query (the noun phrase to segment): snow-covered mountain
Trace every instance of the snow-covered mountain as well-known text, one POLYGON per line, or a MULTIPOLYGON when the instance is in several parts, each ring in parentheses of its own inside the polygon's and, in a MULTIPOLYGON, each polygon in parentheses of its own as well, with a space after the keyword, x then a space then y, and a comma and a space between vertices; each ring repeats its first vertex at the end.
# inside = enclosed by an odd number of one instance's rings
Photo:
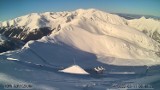
POLYGON ((146 34, 152 38, 156 41, 160 43, 160 21, 156 20, 155 20, 151 18, 146 19, 145 17, 142 17, 139 19, 128 20, 128 25, 137 29, 141 31, 146 34))
MULTIPOLYGON (((149 65, 160 64, 160 54, 159 56, 160 48, 160 43, 153 38, 146 34, 141 31, 143 29, 140 27, 138 27, 133 23, 138 22, 143 23, 143 26, 147 26, 142 19, 146 20, 151 23, 150 26, 146 27, 148 31, 151 30, 159 30, 159 24, 155 26, 154 22, 159 23, 159 21, 150 20, 142 18, 135 20, 128 20, 121 17, 117 15, 107 13, 99 10, 93 9, 89 9, 85 10, 84 9, 80 9, 70 12, 55 12, 57 13, 49 12, 43 13, 37 14, 39 13, 34 13, 17 18, 9 21, 1 22, 1 28, 0 32, 11 37, 18 38, 24 40, 29 41, 23 48, 22 49, 22 54, 26 54, 26 50, 34 49, 39 46, 44 47, 36 50, 42 54, 45 50, 45 53, 55 53, 62 49, 56 50, 50 48, 53 47, 58 47, 54 45, 57 45, 66 47, 67 46, 71 47, 75 49, 94 54, 99 62, 106 64, 123 65, 149 65), (30 41, 36 37, 40 40, 34 41, 30 41), (44 43, 40 45, 40 43, 44 43)), ((61 55, 64 59, 66 55, 61 55)), ((44 55, 45 58, 45 54, 44 55)))
POLYGON ((114 24, 124 24, 125 22, 125 20, 121 18, 116 15, 114 15, 106 13, 96 10, 93 9, 87 10, 80 9, 72 12, 58 12, 54 13, 50 12, 42 13, 34 13, 20 17, 17 18, 12 20, 6 21, 1 23, 1 28, 0 33, 2 33, 6 35, 7 36, 22 39, 20 40, 28 41, 35 38, 34 36, 41 38, 42 36, 50 34, 52 30, 59 29, 61 28, 60 25, 65 24, 73 20, 74 19, 79 19, 77 18, 86 19, 98 18, 102 16, 104 20, 105 21, 110 22, 114 24), (92 16, 91 14, 96 14, 92 16), (31 38, 32 37, 34 38, 31 38))

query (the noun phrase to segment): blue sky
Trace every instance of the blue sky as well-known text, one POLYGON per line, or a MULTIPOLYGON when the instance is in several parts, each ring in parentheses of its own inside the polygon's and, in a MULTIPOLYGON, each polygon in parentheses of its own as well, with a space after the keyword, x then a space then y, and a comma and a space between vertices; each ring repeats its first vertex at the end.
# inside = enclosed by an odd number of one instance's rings
POLYGON ((66 11, 72 11, 81 8, 87 9, 88 8, 94 8, 108 12, 125 13, 132 14, 149 15, 160 16, 160 0, 0 0, 0 21, 3 21, 15 18, 19 16, 25 15, 31 13, 36 13, 46 12, 51 11, 49 12, 66 11))

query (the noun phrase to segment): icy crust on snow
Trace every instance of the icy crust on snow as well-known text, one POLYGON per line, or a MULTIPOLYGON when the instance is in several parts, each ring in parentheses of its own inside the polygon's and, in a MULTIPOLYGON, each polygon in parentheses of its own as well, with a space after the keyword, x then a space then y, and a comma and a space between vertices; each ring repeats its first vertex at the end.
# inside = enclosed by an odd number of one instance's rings
POLYGON ((73 65, 69 67, 62 70, 59 70, 59 72, 69 73, 74 74, 82 74, 86 75, 90 73, 87 72, 79 66, 77 65, 73 65))
POLYGON ((155 20, 151 18, 146 19, 145 17, 142 17, 139 19, 128 20, 128 25, 137 29, 141 31, 145 31, 144 30, 152 34, 153 32, 158 31, 160 34, 160 21, 156 20, 155 20))

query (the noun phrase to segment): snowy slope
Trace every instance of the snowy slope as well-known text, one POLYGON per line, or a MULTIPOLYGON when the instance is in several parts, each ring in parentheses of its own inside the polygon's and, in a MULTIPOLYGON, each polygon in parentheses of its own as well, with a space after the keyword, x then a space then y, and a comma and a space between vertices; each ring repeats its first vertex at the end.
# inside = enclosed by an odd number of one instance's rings
MULTIPOLYGON (((98 58, 98 56, 103 56, 98 60, 104 63, 116 64, 117 65, 121 64, 122 65, 126 64, 130 65, 134 64, 132 62, 133 62, 137 61, 137 65, 138 64, 142 64, 142 63, 138 63, 138 62, 143 61, 143 64, 152 64, 154 64, 150 62, 156 62, 159 57, 155 55, 155 53, 158 49, 159 48, 153 45, 153 43, 150 47, 150 44, 155 42, 147 40, 143 42, 147 42, 146 47, 148 44, 148 49, 145 47, 140 46, 137 44, 143 45, 140 43, 138 43, 127 41, 126 40, 115 37, 108 35, 102 35, 90 33, 87 31, 83 29, 75 27, 76 26, 72 26, 65 28, 57 34, 53 34, 49 37, 53 38, 59 42, 62 42, 68 45, 84 51, 96 54, 98 58), (111 59, 106 57, 122 58, 120 59, 111 59), (131 63, 126 63, 124 62, 130 61, 131 63), (101 59, 105 57, 105 61, 101 59), (128 59, 127 61, 122 59, 128 59), (154 48, 149 48, 152 47, 154 48), (150 41, 151 43, 149 43, 150 41), (122 62, 119 62, 120 61, 122 62)), ((136 41, 136 37, 134 40, 136 41)), ((43 38, 42 41, 43 43, 43 38)), ((142 38, 144 38, 143 36, 142 38)), ((138 38, 137 40, 139 40, 138 38)), ((131 35, 130 36, 131 38, 131 35)))
MULTIPOLYGON (((31 40, 26 43, 22 48, 18 50, 5 52, 0 54, 0 90, 4 90, 4 85, 30 85, 31 87, 27 89, 36 90, 98 90, 115 89, 115 86, 122 86, 126 84, 135 86, 140 85, 151 85, 155 90, 159 90, 160 82, 160 66, 154 64, 160 64, 160 57, 155 53, 160 52, 159 43, 154 40, 150 36, 145 34, 139 30, 128 25, 128 20, 112 14, 93 9, 84 10, 80 9, 72 12, 59 12, 55 13, 49 12, 38 14, 36 13, 20 17, 19 17, 18 21, 8 23, 8 26, 13 24, 17 27, 30 28, 28 29, 23 29, 26 33, 35 32, 34 28, 49 27, 52 29, 54 29, 52 33, 37 40, 31 40), (102 75, 90 73, 93 68, 98 66, 102 66, 107 69, 102 75), (135 75, 107 75, 106 72, 135 72, 135 75), (79 72, 88 74, 89 71, 89 75, 72 75, 79 72), (143 65, 156 65, 149 67, 147 74, 146 71, 147 66, 143 65), (68 72, 73 74, 70 74, 59 72, 61 70, 68 72), (78 66, 74 65, 73 58, 78 66), (72 66, 68 68, 68 66, 72 66), (135 66, 140 65, 142 66, 135 66)), ((2 41, 6 39, 2 37, 2 41)), ((5 25, 4 21, 2 25, 5 25)), ((6 28, 12 28, 12 26, 6 28)))
POLYGON ((152 33, 156 31, 158 31, 160 34, 160 22, 157 20, 155 20, 151 18, 146 19, 145 17, 141 17, 140 19, 136 19, 128 20, 128 22, 129 26, 130 26, 142 31, 145 30, 150 33, 152 33))
MULTIPOLYGON (((160 44, 142 32, 137 29, 136 29, 129 25, 128 27, 128 23, 129 21, 117 15, 107 13, 99 10, 93 9, 88 9, 86 10, 82 9, 78 9, 78 10, 70 12, 59 12, 55 13, 49 12, 39 14, 35 13, 20 17, 17 18, 10 21, 3 22, 1 26, 10 26, 14 25, 18 27, 22 27, 29 28, 27 32, 33 32, 33 29, 38 28, 45 27, 49 27, 54 30, 53 31, 50 35, 44 37, 35 42, 34 41, 30 42, 27 43, 22 49, 22 54, 26 54, 24 50, 31 49, 35 49, 36 46, 39 46, 37 42, 39 42, 43 43, 47 45, 51 43, 52 43, 54 48, 56 44, 57 45, 61 45, 65 47, 65 45, 66 45, 78 50, 94 54, 96 57, 98 59, 96 60, 106 64, 123 65, 150 65, 159 64, 160 62, 160 58, 156 53, 160 51, 160 47, 159 49, 160 44), (30 46, 34 46, 35 47, 30 47, 30 46)), ((44 50, 49 53, 53 53, 57 52, 56 50, 50 51, 50 47, 45 47, 44 45, 45 49, 39 50, 35 52, 39 52, 46 58, 45 54, 43 54, 44 50)), ((61 55, 64 56, 65 59, 65 55, 61 55)))
POLYGON ((141 31, 152 38, 156 41, 160 43, 160 21, 150 18, 146 19, 145 17, 142 17, 139 19, 128 20, 128 25, 141 31))

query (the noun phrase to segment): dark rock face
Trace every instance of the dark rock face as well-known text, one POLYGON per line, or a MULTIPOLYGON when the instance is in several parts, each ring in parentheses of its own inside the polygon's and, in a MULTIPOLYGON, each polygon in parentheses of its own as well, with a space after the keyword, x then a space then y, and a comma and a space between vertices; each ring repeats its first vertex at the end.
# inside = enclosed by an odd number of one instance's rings
POLYGON ((160 52, 156 52, 155 54, 160 57, 160 52))
POLYGON ((8 39, 6 40, 1 44, 0 45, 0 53, 5 52, 9 50, 13 50, 21 48, 25 43, 20 40, 16 39, 9 38, 5 37, 8 39))
POLYGON ((2 52, 6 52, 6 51, 18 49, 22 47, 25 43, 31 40, 36 40, 42 38, 42 37, 50 34, 54 29, 52 30, 48 27, 38 28, 40 29, 35 29, 30 32, 28 32, 28 29, 23 28, 25 27, 16 27, 16 28, 12 26, 10 27, 1 27, 0 30, 0 34, 7 38, 7 39, 4 43, 0 45, 0 53, 2 52))
MULTIPOLYGON (((142 32, 153 39, 154 40, 159 43, 160 43, 160 33, 158 31, 154 31, 153 33, 146 30, 143 30, 142 32)), ((156 55, 160 57, 160 51, 154 53, 156 54, 156 55)), ((160 44, 159 47, 160 49, 160 44)))
POLYGON ((30 40, 36 40, 42 38, 42 37, 50 34, 53 30, 49 29, 51 28, 46 27, 44 28, 34 29, 32 33, 31 31, 30 33, 26 35, 27 34, 23 34, 22 37, 24 37, 23 41, 26 42, 28 42, 30 40))
POLYGON ((26 32, 29 30, 22 27, 15 28, 13 27, 3 27, 1 28, 0 29, 0 34, 1 34, 7 37, 14 38, 21 40, 25 42, 28 42, 30 40, 36 40, 42 38, 42 37, 47 35, 51 33, 53 30, 52 31, 49 27, 45 27, 37 29, 32 30, 32 32, 26 32))
POLYGON ((157 32, 159 31, 155 31, 152 36, 153 39, 159 43, 160 43, 160 33, 157 32))
MULTIPOLYGON (((153 39, 159 43, 160 43, 160 33, 157 32, 159 31, 155 31, 152 36, 153 39)), ((155 53, 157 54, 156 55, 160 57, 160 51, 155 53)), ((159 47, 160 49, 160 46, 159 47)))
POLYGON ((142 32, 157 42, 160 43, 160 34, 157 30, 153 32, 150 32, 146 30, 143 30, 142 32))

